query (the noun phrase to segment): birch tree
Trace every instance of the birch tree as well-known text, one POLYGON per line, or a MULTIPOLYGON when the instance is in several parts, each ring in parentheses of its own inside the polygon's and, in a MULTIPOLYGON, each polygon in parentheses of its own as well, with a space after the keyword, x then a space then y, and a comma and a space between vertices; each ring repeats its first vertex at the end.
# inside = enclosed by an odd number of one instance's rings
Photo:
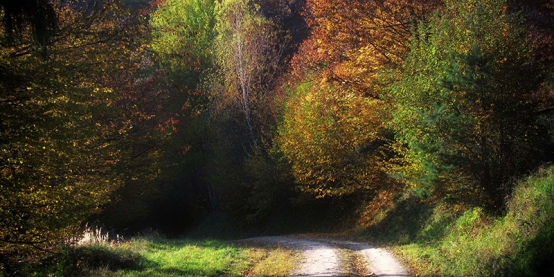
POLYGON ((217 16, 215 46, 216 65, 219 70, 219 81, 221 86, 216 96, 224 106, 237 108, 243 115, 248 134, 253 143, 256 139, 254 116, 256 103, 271 84, 278 65, 282 50, 278 45, 275 25, 259 13, 259 7, 251 4, 246 0, 223 0, 216 7, 217 16))

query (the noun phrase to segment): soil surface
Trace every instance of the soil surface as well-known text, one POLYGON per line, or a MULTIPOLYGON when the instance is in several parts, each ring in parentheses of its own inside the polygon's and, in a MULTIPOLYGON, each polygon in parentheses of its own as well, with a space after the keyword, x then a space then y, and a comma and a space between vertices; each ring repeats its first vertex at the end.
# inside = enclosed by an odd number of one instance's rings
POLYGON ((342 240, 318 239, 312 239, 288 237, 259 237, 243 240, 254 243, 275 245, 301 252, 303 256, 303 261, 291 276, 330 277, 359 276, 384 276, 391 277, 396 276, 401 277, 410 276, 404 267, 389 252, 382 248, 377 248, 368 244, 342 240), (343 264, 354 255, 358 255, 364 259, 367 267, 362 274, 348 266, 343 264), (348 256, 344 254, 344 248, 351 252, 348 256))

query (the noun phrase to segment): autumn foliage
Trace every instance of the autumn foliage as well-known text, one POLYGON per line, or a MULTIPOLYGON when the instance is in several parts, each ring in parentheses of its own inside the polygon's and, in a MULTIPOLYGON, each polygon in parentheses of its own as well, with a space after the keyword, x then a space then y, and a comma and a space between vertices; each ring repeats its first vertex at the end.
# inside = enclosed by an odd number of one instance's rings
POLYGON ((397 192, 465 201, 471 193, 485 209, 500 211, 516 179, 552 159, 553 131, 553 6, 551 1, 340 0, 159 0, 140 6, 123 1, 55 0, 32 2, 49 12, 42 19, 31 6, 0 3, 0 109, 0 254, 10 258, 34 249, 52 250, 77 234, 83 222, 96 221, 126 230, 130 226, 137 230, 165 216, 170 224, 198 218, 220 209, 252 225, 303 202, 387 197, 397 192), (48 22, 46 29, 37 27, 37 22, 48 22))
POLYGON ((380 132, 379 102, 374 99, 362 97, 351 91, 320 83, 316 80, 306 80, 290 90, 283 114, 283 121, 279 127, 277 143, 284 154, 291 164, 292 170, 301 191, 311 193, 319 197, 344 195, 362 191, 370 191, 381 185, 385 177, 379 164, 384 155, 378 147, 371 147, 379 138, 380 132))
POLYGON ((156 83, 160 81, 160 74, 148 72, 152 66, 143 44, 145 26, 142 16, 134 15, 118 1, 76 1, 51 2, 57 14, 57 27, 55 39, 48 46, 47 57, 33 49, 33 37, 23 30, 17 43, 7 47, 3 43, 0 52, 1 74, 0 113, 2 120, 0 126, 0 193, 0 251, 5 259, 17 259, 21 251, 43 250, 42 254, 55 250, 77 234, 82 224, 108 207, 121 202, 121 195, 125 196, 128 205, 126 220, 141 216, 138 198, 157 190, 151 182, 164 177, 168 162, 160 157, 167 151, 168 132, 163 123, 171 120, 171 114, 160 106, 166 97, 156 83))

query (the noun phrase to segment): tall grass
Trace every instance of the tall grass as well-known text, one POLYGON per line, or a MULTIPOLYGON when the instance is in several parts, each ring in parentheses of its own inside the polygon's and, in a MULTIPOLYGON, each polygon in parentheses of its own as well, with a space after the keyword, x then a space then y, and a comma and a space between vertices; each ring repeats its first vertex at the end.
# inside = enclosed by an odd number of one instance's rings
POLYGON ((444 219, 442 209, 436 208, 412 243, 396 247, 395 250, 402 254, 420 276, 546 276, 554 273, 554 266, 551 260, 554 255, 554 166, 546 169, 542 169, 517 185, 511 198, 507 203, 507 212, 504 216, 496 217, 487 215, 481 208, 472 208, 467 210, 459 216, 444 219), (442 230, 437 233, 433 230, 442 230))

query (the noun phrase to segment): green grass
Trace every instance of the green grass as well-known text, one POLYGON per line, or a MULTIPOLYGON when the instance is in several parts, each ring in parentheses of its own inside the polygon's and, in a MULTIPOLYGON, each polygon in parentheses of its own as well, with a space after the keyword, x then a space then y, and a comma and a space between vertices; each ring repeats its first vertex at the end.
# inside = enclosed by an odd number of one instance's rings
POLYGON ((203 241, 199 242, 193 241, 166 240, 160 239, 152 240, 138 239, 120 246, 119 247, 138 253, 142 257, 143 263, 140 269, 122 270, 116 271, 113 276, 166 276, 170 275, 177 276, 241 276, 243 272, 247 270, 249 266, 249 260, 248 249, 244 249, 225 243, 217 241, 203 241))
POLYGON ((28 266, 18 273, 22 276, 145 276, 271 276, 277 277, 289 276, 297 260, 297 255, 289 250, 278 248, 270 248, 253 245, 239 244, 215 240, 174 240, 157 237, 141 237, 118 243, 91 243, 66 249, 62 255, 51 257, 51 261, 47 263, 43 262, 28 266))
MULTIPOLYGON (((393 250, 402 256, 406 263, 410 265, 419 276, 546 276, 554 273, 554 266, 551 260, 554 255, 554 166, 540 171, 517 185, 510 200, 508 201, 506 214, 502 216, 492 216, 477 207, 467 209, 461 212, 455 211, 444 202, 424 210, 424 216, 420 213, 412 214, 413 222, 404 221, 405 229, 411 229, 409 239, 394 234, 390 235, 388 242, 394 244, 393 250)), ((396 226, 392 222, 384 225, 396 226)))
POLYGON ((295 260, 288 258, 294 255, 291 251, 280 249, 267 249, 251 246, 240 245, 214 240, 195 241, 187 240, 173 240, 157 239, 153 240, 143 239, 137 239, 121 245, 115 249, 125 249, 130 252, 137 253, 140 257, 140 263, 138 267, 112 271, 102 267, 88 271, 90 276, 245 276, 246 272, 250 276, 288 276, 295 260))

